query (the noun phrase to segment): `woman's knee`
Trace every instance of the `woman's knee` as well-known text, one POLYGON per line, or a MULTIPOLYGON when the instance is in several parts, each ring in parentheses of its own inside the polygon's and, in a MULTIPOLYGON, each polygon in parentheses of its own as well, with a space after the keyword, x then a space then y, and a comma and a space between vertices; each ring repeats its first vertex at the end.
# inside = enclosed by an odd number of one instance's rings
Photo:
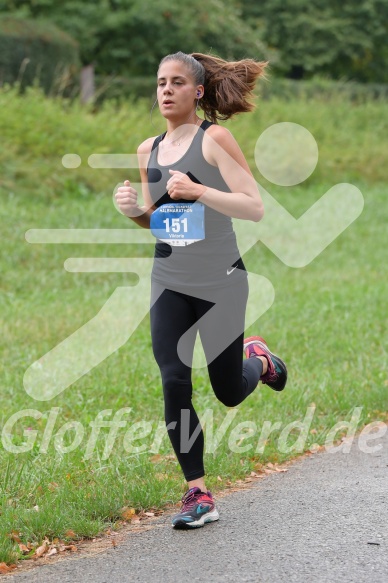
POLYGON ((211 383, 213 391, 217 399, 224 405, 228 407, 234 407, 241 403, 242 399, 241 396, 243 393, 243 388, 241 383, 241 379, 236 378, 235 376, 227 378, 216 378, 216 375, 211 375, 211 383))
POLYGON ((192 392, 192 385, 190 375, 174 372, 170 372, 167 374, 162 374, 162 380, 163 390, 165 398, 181 400, 183 398, 189 397, 191 400, 192 392))
POLYGON ((217 393, 215 390, 215 394, 218 400, 224 405, 228 407, 234 407, 240 404, 241 402, 241 397, 238 395, 231 393, 226 394, 224 393, 217 393))

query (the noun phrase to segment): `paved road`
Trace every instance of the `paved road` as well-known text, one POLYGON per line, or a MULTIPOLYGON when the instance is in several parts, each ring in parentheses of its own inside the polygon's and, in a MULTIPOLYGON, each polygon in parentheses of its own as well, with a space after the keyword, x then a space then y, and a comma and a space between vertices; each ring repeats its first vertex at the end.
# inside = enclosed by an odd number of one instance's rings
POLYGON ((174 531, 170 526, 170 518, 164 514, 156 523, 154 528, 140 533, 130 533, 124 544, 95 556, 83 558, 72 558, 6 577, 7 582, 50 583, 119 583, 124 582, 159 583, 180 583, 186 581, 209 583, 248 582, 259 583, 388 583, 388 430, 384 436, 376 439, 370 445, 381 445, 381 449, 374 453, 362 453, 356 437, 348 454, 323 452, 297 461, 284 473, 272 474, 265 479, 256 481, 250 489, 233 493, 219 499, 220 520, 195 531, 174 531))

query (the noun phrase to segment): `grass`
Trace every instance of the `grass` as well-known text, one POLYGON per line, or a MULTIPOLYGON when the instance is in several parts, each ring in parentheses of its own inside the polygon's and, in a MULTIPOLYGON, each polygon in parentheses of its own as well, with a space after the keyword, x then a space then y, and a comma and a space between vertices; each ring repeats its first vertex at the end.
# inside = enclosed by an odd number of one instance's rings
MULTIPOLYGON (((123 506, 146 510, 179 500, 185 484, 166 435, 159 431, 161 446, 155 444, 158 427, 163 427, 163 402, 158 369, 152 358, 148 314, 125 344, 52 401, 34 401, 23 388, 23 374, 32 363, 95 316, 118 286, 133 286, 137 281, 127 273, 69 273, 62 267, 67 257, 152 257, 152 249, 145 245, 28 244, 23 235, 30 228, 128 228, 132 225, 112 207, 112 190, 128 176, 137 181, 136 170, 93 170, 84 163, 78 169, 66 170, 59 164, 63 153, 76 152, 85 160, 93 152, 135 152, 136 145, 150 134, 163 131, 159 117, 155 118, 156 131, 146 126, 147 112, 145 103, 130 103, 118 110, 108 102, 97 115, 59 100, 45 100, 35 89, 22 98, 7 90, 0 93, 0 123, 3 129, 1 204, 2 240, 0 305, 2 313, 0 419, 4 442, 0 453, 0 562, 12 563, 22 556, 9 534, 16 531, 23 542, 40 543, 44 537, 66 539, 69 529, 78 537, 92 537, 119 520, 123 506), (109 428, 101 428, 93 453, 84 457, 98 412, 112 410, 107 420, 124 407, 131 408, 108 457, 103 455, 109 428), (22 454, 8 451, 4 427, 14 413, 34 409, 36 417, 24 416, 10 429, 12 446, 19 447, 31 439, 31 448, 22 454), (123 437, 135 422, 144 422, 149 433, 131 444, 146 448, 137 453, 123 437), (52 435, 43 448, 42 442, 51 418, 54 423, 52 435), (81 445, 65 453, 78 433, 81 445)), ((349 421, 358 407, 357 431, 373 420, 386 419, 387 403, 386 264, 387 186, 382 158, 388 118, 385 103, 368 103, 356 106, 342 101, 275 101, 264 102, 256 112, 228 123, 242 148, 258 181, 297 218, 337 182, 351 181, 362 190, 366 202, 362 215, 311 263, 302 269, 289 268, 259 242, 243 257, 249 271, 268 277, 276 291, 274 306, 246 331, 248 335, 260 332, 288 363, 291 376, 286 391, 278 394, 263 386, 233 411, 217 402, 204 369, 194 369, 194 404, 200 416, 212 410, 215 433, 231 411, 235 414, 217 449, 204 455, 208 487, 215 492, 269 462, 281 462, 301 453, 291 450, 299 431, 291 431, 285 447, 280 447, 279 436, 290 422, 302 421, 311 406, 314 413, 302 451, 309 450, 314 443, 324 444, 327 433, 338 421, 349 421), (258 174, 253 157, 255 141, 267 126, 284 120, 301 124, 311 131, 318 142, 320 157, 316 171, 302 185, 291 187, 273 186, 258 174), (267 437, 261 452, 255 452, 265 421, 281 425, 267 437), (242 422, 250 422, 253 433, 245 439, 231 432, 242 422)))

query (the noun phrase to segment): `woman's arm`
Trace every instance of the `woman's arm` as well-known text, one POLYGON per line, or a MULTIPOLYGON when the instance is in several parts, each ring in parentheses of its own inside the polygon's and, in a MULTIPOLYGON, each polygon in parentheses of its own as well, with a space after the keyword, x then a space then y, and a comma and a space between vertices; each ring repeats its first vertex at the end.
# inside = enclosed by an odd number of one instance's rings
POLYGON ((225 127, 213 125, 205 132, 203 142, 203 155, 210 164, 217 166, 224 180, 230 189, 230 193, 211 188, 205 185, 193 183, 187 176, 179 172, 171 171, 172 176, 168 182, 167 186, 171 198, 175 199, 184 198, 190 198, 198 200, 217 211, 231 217, 255 221, 261 220, 264 214, 264 208, 257 184, 251 172, 243 154, 232 134, 225 127))
POLYGON ((145 204, 140 207, 137 203, 138 192, 132 188, 128 180, 124 182, 124 186, 118 188, 115 197, 121 212, 141 227, 150 229, 150 217, 155 209, 149 192, 147 174, 146 169, 150 155, 153 142, 155 138, 150 138, 141 143, 137 151, 142 187, 142 193, 145 204))

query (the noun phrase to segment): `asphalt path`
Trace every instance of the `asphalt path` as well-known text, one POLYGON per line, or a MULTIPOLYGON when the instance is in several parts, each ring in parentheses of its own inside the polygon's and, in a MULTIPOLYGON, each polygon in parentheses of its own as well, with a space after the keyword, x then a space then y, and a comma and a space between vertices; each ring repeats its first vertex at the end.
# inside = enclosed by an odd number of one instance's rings
POLYGON ((283 473, 274 473, 261 480, 255 480, 248 489, 216 498, 221 520, 192 531, 176 531, 170 527, 170 515, 164 514, 155 521, 149 530, 128 533, 124 541, 100 554, 82 557, 72 556, 63 560, 43 565, 27 571, 4 576, 4 581, 36 583, 110 583, 114 582, 169 583, 193 582, 214 583, 243 582, 252 583, 388 583, 388 429, 384 435, 375 439, 367 445, 380 448, 372 453, 361 451, 358 436, 354 438, 349 453, 323 451, 296 461, 283 473))

